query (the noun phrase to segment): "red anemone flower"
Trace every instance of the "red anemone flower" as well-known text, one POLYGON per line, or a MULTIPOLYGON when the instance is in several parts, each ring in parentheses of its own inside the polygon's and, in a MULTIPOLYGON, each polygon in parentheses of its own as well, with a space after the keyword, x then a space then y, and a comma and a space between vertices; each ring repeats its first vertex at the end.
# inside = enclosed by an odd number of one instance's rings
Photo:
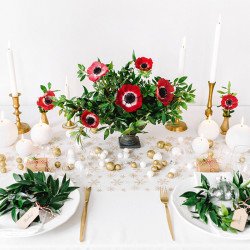
POLYGON ((143 71, 150 71, 152 68, 153 62, 151 58, 141 57, 139 58, 137 58, 135 62, 135 67, 140 70, 143 71))
POLYGON ((158 80, 156 92, 157 99, 162 102, 163 105, 166 106, 170 104, 174 96, 173 91, 174 93, 174 86, 167 80, 163 78, 162 78, 158 80))
POLYGON ((129 112, 133 112, 142 107, 142 97, 140 89, 137 85, 127 84, 125 84, 119 89, 118 90, 116 98, 116 104, 123 108, 125 111, 129 112))
POLYGON ((81 121, 84 126, 90 128, 96 128, 99 124, 99 117, 95 114, 87 110, 86 110, 82 113, 81 117, 81 121))
POLYGON ((231 94, 227 94, 227 95, 222 96, 221 105, 224 109, 228 110, 232 110, 235 109, 238 105, 238 101, 237 97, 231 94))
POLYGON ((37 102, 37 105, 42 109, 46 111, 50 110, 54 108, 52 97, 56 96, 55 95, 54 92, 49 90, 50 91, 47 91, 41 98, 40 96, 37 102))
POLYGON ((109 70, 107 66, 104 64, 98 61, 97 61, 93 63, 92 64, 87 70, 87 73, 90 80, 94 82, 98 81, 102 76, 106 75, 106 74, 109 70))

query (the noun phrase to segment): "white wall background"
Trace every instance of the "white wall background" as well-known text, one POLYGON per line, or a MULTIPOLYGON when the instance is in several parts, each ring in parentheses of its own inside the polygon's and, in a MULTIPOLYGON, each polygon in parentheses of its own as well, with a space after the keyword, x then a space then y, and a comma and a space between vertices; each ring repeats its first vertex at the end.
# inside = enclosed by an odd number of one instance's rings
MULTIPOLYGON (((207 81, 209 77, 215 26, 220 12, 222 16, 222 29, 220 49, 217 72, 217 89, 229 80, 233 83, 234 90, 239 91, 240 105, 250 105, 250 100, 248 90, 250 83, 250 0, 245 0, 88 0, 0 0, 0 105, 8 105, 12 103, 8 95, 10 91, 6 52, 8 41, 10 39, 14 53, 18 86, 22 96, 21 103, 29 105, 35 104, 37 98, 40 94, 39 85, 51 81, 56 89, 63 89, 65 77, 67 73, 72 89, 72 95, 79 95, 82 85, 76 77, 77 63, 88 65, 99 56, 105 63, 113 60, 117 67, 123 65, 131 57, 132 49, 136 51, 137 56, 144 56, 151 57, 154 61, 154 74, 160 74, 165 77, 172 78, 176 76, 177 72, 179 48, 183 36, 187 36, 187 44, 186 73, 197 89, 196 105, 202 105, 206 103, 207 95, 207 81)), ((219 100, 217 95, 214 102, 219 100)), ((89 84, 86 79, 85 84, 89 84)))

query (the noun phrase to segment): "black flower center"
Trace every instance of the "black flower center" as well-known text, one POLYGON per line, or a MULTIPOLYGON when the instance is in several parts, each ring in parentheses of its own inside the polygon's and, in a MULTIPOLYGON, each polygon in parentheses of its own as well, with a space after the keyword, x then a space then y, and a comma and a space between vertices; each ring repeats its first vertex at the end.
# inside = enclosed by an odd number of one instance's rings
POLYGON ((93 73, 97 75, 101 73, 101 68, 100 67, 96 67, 93 72, 95 72, 93 73))
POLYGON ((136 98, 134 94, 132 93, 127 93, 124 97, 125 102, 129 104, 132 104, 135 100, 136 98))
POLYGON ((141 66, 141 68, 146 69, 148 67, 147 63, 142 63, 141 66))
POLYGON ((52 99, 50 97, 46 96, 44 99, 46 105, 48 105, 52 104, 52 99))
POLYGON ((230 99, 228 99, 227 101, 226 99, 226 104, 227 106, 231 106, 233 103, 234 102, 230 99))
POLYGON ((95 119, 91 116, 89 116, 86 118, 86 122, 90 125, 93 125, 95 123, 95 119))
POLYGON ((162 87, 160 88, 159 89, 159 94, 161 98, 165 98, 167 96, 167 92, 166 88, 162 87))

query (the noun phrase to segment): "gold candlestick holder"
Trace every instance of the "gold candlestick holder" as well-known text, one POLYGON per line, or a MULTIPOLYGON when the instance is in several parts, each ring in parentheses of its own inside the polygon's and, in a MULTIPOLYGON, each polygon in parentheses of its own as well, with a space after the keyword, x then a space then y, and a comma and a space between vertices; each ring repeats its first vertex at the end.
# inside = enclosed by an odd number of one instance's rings
POLYGON ((208 120, 209 116, 212 116, 213 111, 212 110, 212 102, 213 92, 216 82, 212 83, 209 80, 208 84, 209 88, 209 92, 207 105, 207 109, 205 110, 205 114, 208 120))
POLYGON ((18 129, 18 134, 24 134, 30 131, 31 128, 30 128, 29 124, 21 122, 20 117, 21 112, 19 111, 20 105, 19 100, 19 96, 22 94, 18 93, 18 96, 12 96, 12 94, 8 95, 11 97, 12 97, 13 104, 14 110, 15 110, 13 114, 16 116, 16 125, 18 129))
POLYGON ((173 132, 183 132, 187 130, 187 126, 185 122, 183 121, 178 120, 180 119, 176 119, 174 123, 171 122, 166 124, 165 126, 166 128, 167 129, 173 132))
POLYGON ((77 125, 73 122, 70 120, 66 121, 68 122, 62 124, 62 127, 65 129, 73 129, 77 127, 77 125))

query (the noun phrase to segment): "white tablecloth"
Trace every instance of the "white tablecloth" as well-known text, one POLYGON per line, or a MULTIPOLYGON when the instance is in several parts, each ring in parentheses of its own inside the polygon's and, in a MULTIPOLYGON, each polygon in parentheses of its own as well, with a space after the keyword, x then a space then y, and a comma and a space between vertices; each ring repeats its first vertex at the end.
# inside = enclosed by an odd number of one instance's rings
MULTIPOLYGON (((30 238, 14 239, 1 239, 0 244, 0 249, 94 249, 207 249, 211 250, 216 249, 246 249, 249 245, 250 241, 237 241, 221 239, 204 233, 188 224, 179 217, 170 204, 176 241, 172 243, 168 230, 164 208, 159 200, 158 186, 165 185, 171 190, 178 182, 178 178, 182 179, 186 176, 192 175, 192 173, 182 171, 180 166, 180 177, 170 180, 166 178, 167 170, 162 171, 158 176, 151 179, 146 179, 145 174, 145 170, 134 170, 127 168, 118 173, 118 178, 111 175, 109 180, 108 174, 106 170, 99 171, 93 167, 88 166, 90 176, 85 176, 83 182, 85 185, 92 184, 94 188, 90 199, 86 236, 86 240, 82 243, 78 242, 79 234, 79 227, 82 204, 72 219, 60 227, 46 234, 30 238)), ((200 107, 190 107, 190 110, 183 117, 188 124, 189 130, 181 134, 171 133, 161 126, 154 127, 150 126, 146 129, 151 133, 141 136, 143 145, 142 154, 135 155, 134 157, 144 157, 145 151, 150 147, 149 143, 153 141, 156 143, 158 139, 171 140, 176 144, 176 137, 181 135, 185 138, 196 135, 195 131, 199 122, 204 118, 204 108, 200 107)), ((54 143, 66 149, 69 145, 65 142, 61 143, 63 133, 61 129, 62 119, 58 118, 54 110, 48 116, 58 138, 54 143)), ((39 118, 39 114, 35 107, 22 107, 23 114, 22 118, 33 126, 39 118)), ((241 115, 245 116, 247 121, 250 109, 246 107, 241 107, 236 114, 232 123, 235 123, 240 120, 241 115)), ((86 142, 84 154, 88 155, 88 148, 95 147, 96 140, 101 143, 103 147, 109 147, 98 137, 102 135, 96 135, 95 144, 90 142, 88 147, 86 142)), ((11 107, 5 107, 8 117, 11 118, 11 107)), ((15 166, 11 166, 14 156, 9 161, 9 171, 13 170, 15 166)), ((11 154, 11 149, 0 149, 0 152, 11 154)), ((217 111, 218 123, 221 122, 221 112, 217 111)), ((223 138, 219 137, 218 144, 223 145, 223 138)))

